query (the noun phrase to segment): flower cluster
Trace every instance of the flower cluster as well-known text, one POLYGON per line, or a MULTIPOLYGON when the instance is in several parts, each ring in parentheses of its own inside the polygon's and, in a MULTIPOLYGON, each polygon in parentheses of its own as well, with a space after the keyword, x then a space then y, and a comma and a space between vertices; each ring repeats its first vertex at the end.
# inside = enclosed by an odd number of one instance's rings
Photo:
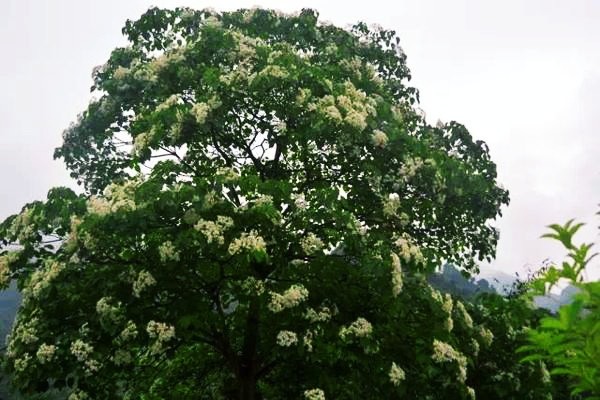
POLYGON ((201 125, 204 124, 208 115, 211 110, 210 106, 207 103, 201 102, 194 105, 191 110, 192 115, 194 116, 197 123, 201 125))
POLYGON ((159 104, 156 109, 157 112, 161 112, 169 109, 178 104, 180 104, 181 99, 179 95, 178 94, 174 94, 170 96, 169 96, 166 100, 159 104))
POLYGON ((470 316, 462 302, 458 301, 457 300, 455 311, 458 316, 459 320, 463 323, 466 328, 472 329, 473 327, 473 321, 471 316, 470 316))
POLYGON ((261 296, 265 291, 265 284, 263 280, 259 280, 251 276, 245 279, 242 283, 242 290, 248 295, 253 295, 255 294, 261 296))
POLYGON ((383 209, 382 209, 384 216, 389 217, 397 216, 397 212, 400 206, 400 199, 398 193, 391 193, 388 197, 383 200, 383 209))
POLYGON ((37 298, 50 286, 52 282, 65 268, 64 264, 50 259, 42 268, 36 270, 31 276, 31 279, 28 286, 24 289, 24 293, 26 296, 30 296, 37 298))
POLYGON ((317 311, 312 308, 308 308, 303 317, 312 323, 330 321, 332 314, 328 307, 322 307, 317 311))
POLYGON ((162 262, 165 263, 169 261, 173 261, 177 262, 180 258, 179 252, 171 241, 166 241, 158 247, 159 256, 162 262))
POLYGON ((13 364, 14 368, 17 372, 23 372, 29 365, 29 361, 31 360, 31 356, 29 353, 25 353, 21 358, 15 360, 13 364))
POLYGON ((304 398, 307 400, 325 400, 325 395, 324 391, 318 388, 308 390, 304 391, 304 398))
POLYGON ((18 242, 23 243, 32 239, 36 234, 36 230, 34 226, 34 216, 32 208, 27 208, 16 216, 11 225, 10 230, 13 235, 16 235, 18 242))
POLYGON ((400 175, 407 181, 414 177, 421 168, 423 167, 424 163, 422 159, 418 157, 413 158, 407 158, 403 164, 400 170, 400 175))
POLYGON ((434 339, 433 346, 433 353, 432 358, 435 362, 439 363, 456 362, 459 367, 459 380, 463 383, 466 379, 467 358, 461 353, 453 348, 450 344, 434 339))
POLYGON ((158 354, 162 352, 164 347, 165 343, 171 340, 175 337, 175 328, 169 324, 154 321, 150 321, 147 325, 146 331, 151 339, 155 339, 153 344, 151 345, 150 350, 152 354, 158 354))
POLYGON ((392 264, 392 269, 391 273, 392 279, 392 292, 394 297, 398 296, 402 290, 403 284, 402 270, 401 266, 400 259, 397 254, 391 252, 392 264))
POLYGON ((306 235, 306 237, 302 238, 300 244, 304 253, 308 255, 312 255, 322 250, 324 246, 323 241, 312 232, 306 235))
POLYGON ((125 211, 130 211, 135 210, 136 206, 134 196, 137 188, 142 181, 138 178, 126 180, 123 184, 111 184, 106 187, 104 191, 104 197, 92 196, 87 200, 87 208, 89 213, 103 216, 112 212, 125 211))
POLYGON ((14 333, 11 337, 11 341, 19 340, 25 344, 30 344, 35 343, 38 339, 38 328, 37 328, 39 321, 37 317, 35 317, 26 322, 17 323, 14 329, 14 333))
POLYGON ((306 349, 308 352, 312 352, 313 348, 313 331, 309 330, 307 330, 303 337, 303 345, 306 349))
POLYGON ((298 339, 296 333, 295 333, 291 331, 283 330, 277 334, 277 344, 280 346, 285 347, 289 347, 297 343, 298 339))
POLYGON ((215 175, 220 178, 221 181, 225 183, 229 183, 237 181, 239 179, 239 175, 237 171, 233 168, 227 167, 219 167, 216 172, 215 175))
POLYGON ((56 347, 53 345, 49 345, 44 343, 40 345, 36 354, 38 361, 42 364, 52 361, 53 358, 56 351, 56 347))
POLYGON ((143 291, 148 288, 153 286, 157 283, 155 279, 151 273, 145 270, 140 271, 136 280, 133 284, 133 293, 136 297, 140 297, 143 291))
POLYGON ((317 102, 309 104, 309 110, 315 110, 326 118, 337 124, 344 123, 353 128, 361 132, 367 127, 367 117, 376 115, 375 100, 368 97, 363 91, 359 90, 348 80, 344 85, 344 93, 338 96, 327 95, 317 100, 317 102))
POLYGON ((305 210, 307 206, 307 202, 304 194, 302 193, 298 194, 292 195, 292 199, 296 208, 299 210, 305 210))
POLYGON ((121 303, 117 303, 117 305, 113 305, 114 300, 110 297, 102 297, 96 304, 96 310, 101 320, 110 324, 115 324, 119 323, 122 319, 122 311, 120 307, 121 303))
POLYGON ((89 355, 94 351, 93 347, 89 344, 80 339, 78 339, 71 343, 70 350, 71 354, 75 356, 77 360, 81 362, 85 362, 89 357, 89 355))
MULTIPOLYGON (((152 140, 153 136, 154 136, 152 132, 143 132, 136 135, 133 142, 132 154, 139 155, 143 152, 150 147, 152 140)), ((108 208, 108 204, 97 203, 97 206, 100 210, 104 207, 108 208)), ((95 201, 98 201, 97 197, 95 201)))
POLYGON ((488 329, 480 325, 477 329, 480 337, 483 344, 488 347, 492 344, 494 337, 493 333, 488 329))
POLYGON ((138 333, 136 325, 133 321, 129 320, 126 324, 124 328, 121 332, 119 336, 119 340, 123 342, 125 342, 136 338, 138 333))
POLYGON ((407 262, 413 261, 418 264, 423 264, 425 261, 422 253, 419 247, 415 244, 414 244, 412 239, 407 233, 403 233, 401 237, 395 240, 394 245, 398 248, 400 256, 407 262))
POLYGON ((0 257, 0 288, 8 286, 11 280, 11 272, 10 267, 13 262, 18 258, 18 252, 10 252, 6 254, 1 256, 0 257))
POLYGON ((240 237, 233 240, 230 244, 228 250, 229 254, 234 255, 240 253, 245 250, 250 251, 262 252, 266 252, 266 243, 262 237, 258 235, 256 231, 253 230, 248 233, 247 232, 243 232, 240 237))
POLYGON ((90 398, 84 391, 78 390, 74 390, 73 393, 72 391, 67 399, 68 400, 89 400, 90 398))
POLYGON ((387 144, 389 139, 386 133, 380 130, 374 130, 372 135, 371 138, 372 142, 375 147, 384 148, 387 144))
POLYGON ((216 221, 208 221, 201 219, 195 224, 194 228, 205 236, 208 243, 216 243, 220 245, 223 245, 225 241, 223 234, 229 228, 233 226, 233 221, 230 217, 222 216, 218 216, 216 221))
POLYGON ((401 382, 405 380, 405 374, 404 370, 400 367, 394 362, 393 362, 391 367, 389 373, 390 382, 395 386, 399 386, 401 382))
POLYGON ((297 306, 308 298, 308 291, 303 285, 297 284, 298 285, 293 285, 289 288, 282 294, 274 292, 270 292, 271 296, 271 299, 268 307, 272 312, 277 313, 283 311, 284 309, 296 307, 297 306))
POLYGON ((347 327, 342 327, 339 332, 339 336, 344 341, 351 337, 361 338, 370 336, 372 332, 372 324, 364 318, 360 317, 347 327))

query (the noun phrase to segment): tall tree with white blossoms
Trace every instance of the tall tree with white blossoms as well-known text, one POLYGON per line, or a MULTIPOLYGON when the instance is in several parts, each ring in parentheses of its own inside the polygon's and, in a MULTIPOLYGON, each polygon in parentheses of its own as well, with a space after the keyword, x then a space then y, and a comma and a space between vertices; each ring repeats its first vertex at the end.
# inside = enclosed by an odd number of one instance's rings
POLYGON ((226 12, 152 9, 123 29, 130 45, 113 51, 107 63, 94 71, 93 101, 76 122, 64 132, 64 144, 55 151, 86 190, 81 196, 62 188, 52 190, 46 202, 31 203, 1 225, 0 237, 21 247, 0 257, 2 284, 18 278, 25 297, 6 352, 6 366, 16 386, 26 393, 42 392, 52 387, 68 390, 71 399, 100 398, 254 399, 303 398, 310 399, 405 398, 439 398, 441 384, 447 399, 471 398, 475 393, 468 385, 468 356, 491 340, 488 330, 474 323, 425 282, 423 275, 446 260, 473 271, 476 261, 493 257, 498 232, 489 224, 508 201, 507 192, 496 185, 496 169, 483 142, 472 140, 467 130, 456 122, 430 127, 415 107, 419 95, 407 85, 409 72, 394 32, 359 24, 347 31, 319 21, 311 9, 292 16, 261 9, 226 12), (453 316, 469 322, 454 329, 453 316))

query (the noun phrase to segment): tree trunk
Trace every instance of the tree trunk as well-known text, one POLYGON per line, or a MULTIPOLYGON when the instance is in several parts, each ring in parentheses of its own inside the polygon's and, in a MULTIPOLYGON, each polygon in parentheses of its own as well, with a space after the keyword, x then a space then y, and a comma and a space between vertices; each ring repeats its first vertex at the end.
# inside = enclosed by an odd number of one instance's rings
POLYGON ((259 307, 258 298, 254 297, 250 301, 248 312, 242 353, 239 366, 238 376, 240 387, 239 400, 257 400, 259 397, 256 392, 256 383, 258 368, 258 363, 256 351, 259 333, 259 307))

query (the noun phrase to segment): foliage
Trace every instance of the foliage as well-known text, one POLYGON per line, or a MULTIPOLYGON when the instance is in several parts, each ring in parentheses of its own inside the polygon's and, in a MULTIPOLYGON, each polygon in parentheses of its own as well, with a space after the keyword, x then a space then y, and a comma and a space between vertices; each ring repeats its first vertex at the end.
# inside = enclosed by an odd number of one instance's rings
POLYGON ((569 281, 581 290, 571 303, 560 308, 558 315, 542 319, 541 326, 530 332, 530 344, 522 347, 521 351, 531 353, 523 360, 547 360, 556 366, 550 370, 553 375, 565 375, 571 380, 572 394, 581 394, 587 399, 600 399, 600 282, 583 282, 583 275, 590 261, 597 254, 589 254, 593 244, 582 244, 578 246, 573 243, 573 237, 583 224, 575 224, 569 220, 565 225, 550 225, 552 232, 543 236, 559 240, 567 250, 569 259, 563 262, 561 266, 550 266, 542 277, 531 283, 531 294, 543 294, 562 279, 569 281))
POLYGON ((131 45, 114 50, 107 63, 93 72, 96 99, 64 135, 64 143, 56 152, 87 191, 80 196, 65 188, 52 189, 46 202, 34 202, 0 225, 0 234, 5 244, 18 243, 21 250, 6 252, 0 258, 0 284, 17 278, 24 297, 6 354, 5 364, 15 386, 29 395, 53 388, 69 390, 69 400, 92 398, 196 399, 325 398, 474 398, 475 390, 467 385, 467 369, 473 364, 474 343, 489 347, 493 334, 483 325, 474 323, 463 305, 431 288, 423 276, 445 261, 473 271, 477 261, 493 257, 498 233, 490 223, 508 201, 507 191, 497 186, 495 167, 483 142, 475 141, 458 122, 430 126, 416 109, 417 91, 407 86, 409 73, 395 33, 358 24, 348 31, 320 22, 311 9, 292 16, 261 9, 221 13, 207 11, 151 9, 137 21, 127 23, 124 31, 131 45))

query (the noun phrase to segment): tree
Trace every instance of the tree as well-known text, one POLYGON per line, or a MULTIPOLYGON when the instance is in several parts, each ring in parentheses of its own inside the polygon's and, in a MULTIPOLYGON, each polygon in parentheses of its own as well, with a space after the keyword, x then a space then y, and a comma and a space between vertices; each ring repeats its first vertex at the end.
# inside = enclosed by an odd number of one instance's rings
POLYGON ((320 22, 312 9, 291 16, 260 9, 220 13, 187 9, 163 10, 153 8, 123 29, 130 45, 113 51, 107 63, 93 71, 95 99, 75 123, 64 132, 64 144, 55 151, 86 190, 80 196, 65 188, 52 189, 46 202, 34 202, 2 224, 0 234, 6 243, 20 243, 21 250, 2 255, 0 273, 4 282, 17 277, 25 297, 7 349, 6 368, 18 388, 28 393, 67 388, 71 399, 94 398, 198 399, 323 398, 467 398, 475 395, 465 382, 474 340, 488 345, 492 334, 483 326, 474 325, 465 309, 429 286, 423 275, 447 261, 471 272, 477 261, 493 257, 498 234, 491 223, 509 196, 496 182, 496 170, 484 142, 473 140, 465 127, 455 122, 430 126, 416 108, 419 93, 407 85, 410 75, 396 33, 358 23, 349 31, 320 22), (453 315, 463 327, 453 331, 453 315))
POLYGON ((573 242, 574 236, 584 224, 574 223, 572 219, 563 225, 553 224, 549 226, 551 232, 543 236, 559 241, 568 252, 568 259, 560 265, 550 264, 540 276, 528 285, 529 295, 544 295, 561 280, 570 282, 578 291, 571 302, 560 307, 558 315, 545 317, 537 328, 529 332, 529 343, 521 347, 520 351, 529 353, 522 361, 541 360, 552 363, 554 367, 549 371, 554 375, 562 375, 568 379, 572 395, 580 395, 587 399, 600 399, 600 282, 584 282, 584 275, 590 262, 599 253, 590 253, 594 243, 585 243, 577 245, 573 242))

